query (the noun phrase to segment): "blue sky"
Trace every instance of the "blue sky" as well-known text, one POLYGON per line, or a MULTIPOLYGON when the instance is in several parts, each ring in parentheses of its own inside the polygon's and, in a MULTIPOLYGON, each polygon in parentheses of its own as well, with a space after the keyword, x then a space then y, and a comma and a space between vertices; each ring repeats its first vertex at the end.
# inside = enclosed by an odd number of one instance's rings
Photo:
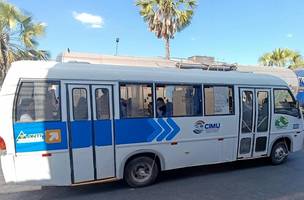
MULTIPOLYGON (((172 57, 188 57, 194 55, 201 55, 214 56, 217 60, 234 63, 247 64, 256 64, 260 55, 275 48, 284 47, 294 49, 304 54, 304 0, 199 0, 191 25, 176 35, 175 39, 171 43, 171 51, 172 57)), ((115 38, 120 37, 119 55, 142 56, 164 56, 164 45, 162 40, 156 38, 153 33, 149 32, 146 25, 140 16, 133 0, 21 0, 9 0, 9 2, 30 13, 37 22, 43 22, 47 24, 46 35, 39 40, 41 49, 49 50, 53 58, 69 47, 71 51, 88 52, 113 55, 115 51, 115 38)))

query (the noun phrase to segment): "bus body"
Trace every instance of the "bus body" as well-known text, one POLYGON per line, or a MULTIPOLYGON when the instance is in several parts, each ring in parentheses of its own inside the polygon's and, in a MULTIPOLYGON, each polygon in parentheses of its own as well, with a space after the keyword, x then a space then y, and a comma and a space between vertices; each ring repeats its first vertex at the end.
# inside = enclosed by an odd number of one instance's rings
POLYGON ((298 91, 296 97, 297 101, 298 99, 299 104, 303 109, 304 107, 304 72, 303 68, 299 68, 301 69, 297 69, 294 71, 297 77, 298 81, 298 87, 299 85, 298 91))
POLYGON ((149 67, 136 67, 86 64, 82 63, 66 63, 31 61, 20 61, 12 64, 2 87, 0 98, 1 111, 0 116, 0 135, 6 146, 6 152, 0 157, 6 183, 20 183, 38 185, 72 185, 119 180, 123 178, 132 186, 143 186, 153 182, 159 171, 201 165, 212 164, 264 157, 271 157, 275 164, 283 162, 289 153, 303 149, 303 118, 296 102, 286 83, 277 77, 237 72, 212 72, 195 69, 185 69, 149 67))

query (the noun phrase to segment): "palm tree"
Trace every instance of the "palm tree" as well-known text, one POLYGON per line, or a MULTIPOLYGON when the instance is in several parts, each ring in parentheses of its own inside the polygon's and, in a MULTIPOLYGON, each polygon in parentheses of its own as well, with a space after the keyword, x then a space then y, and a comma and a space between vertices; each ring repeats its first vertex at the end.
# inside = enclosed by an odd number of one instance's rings
POLYGON ((31 16, 27 16, 14 6, 2 0, 0 0, 0 61, 0 65, 1 79, 4 78, 10 65, 14 61, 24 59, 44 59, 44 60, 49 58, 49 53, 45 51, 38 50, 37 48, 38 42, 36 41, 37 37, 44 35, 45 30, 45 26, 41 23, 34 23, 31 16))
POLYGON ((300 53, 296 51, 287 48, 281 49, 283 48, 278 48, 269 53, 266 53, 259 58, 259 63, 260 63, 265 66, 270 66, 283 67, 294 68, 299 66, 304 63, 303 59, 300 53))
POLYGON ((178 32, 182 30, 189 25, 193 16, 194 12, 193 12, 196 6, 196 0, 137 0, 136 4, 140 9, 140 14, 144 19, 147 23, 151 32, 154 32, 157 38, 161 38, 165 40, 166 54, 166 58, 170 60, 170 39, 173 39, 176 32, 178 32))

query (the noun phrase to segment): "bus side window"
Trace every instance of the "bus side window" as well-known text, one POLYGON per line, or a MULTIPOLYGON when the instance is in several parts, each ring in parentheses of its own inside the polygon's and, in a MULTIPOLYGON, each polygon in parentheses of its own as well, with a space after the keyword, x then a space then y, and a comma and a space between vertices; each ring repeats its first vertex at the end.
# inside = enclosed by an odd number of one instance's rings
POLYGON ((59 83, 55 82, 22 82, 17 97, 15 113, 15 121, 20 122, 48 121, 56 121, 60 120, 60 108, 59 87, 59 83))
POLYGON ((204 87, 205 107, 205 115, 233 115, 234 113, 234 106, 233 87, 231 86, 219 86, 205 85, 204 87))
POLYGON ((198 116, 202 115, 202 96, 201 85, 168 85, 160 84, 156 86, 156 116, 161 118, 162 117, 170 117, 187 116, 191 117, 192 116, 198 116))
POLYGON ((275 111, 273 111, 277 114, 283 114, 290 115, 295 117, 299 117, 300 116, 300 112, 297 106, 297 104, 294 98, 291 93, 288 89, 274 89, 274 93, 275 111))
POLYGON ((86 89, 82 88, 74 88, 72 92, 73 96, 73 115, 74 120, 88 120, 88 108, 87 93, 86 89))
POLYGON ((123 118, 144 118, 153 117, 153 106, 152 84, 133 84, 130 83, 126 84, 121 84, 120 87, 120 117, 123 118))

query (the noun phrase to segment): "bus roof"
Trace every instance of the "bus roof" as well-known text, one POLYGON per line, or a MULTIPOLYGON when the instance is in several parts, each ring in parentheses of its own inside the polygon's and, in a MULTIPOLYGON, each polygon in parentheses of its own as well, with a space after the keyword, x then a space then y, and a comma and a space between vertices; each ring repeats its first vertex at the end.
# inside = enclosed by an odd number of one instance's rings
POLYGON ((225 84, 256 85, 288 86, 285 81, 274 76, 243 72, 230 71, 226 72, 210 71, 205 71, 198 69, 183 69, 168 67, 144 67, 146 66, 141 67, 98 64, 76 63, 61 63, 50 61, 19 61, 13 63, 4 82, 5 85, 16 85, 20 78, 31 79, 43 79, 47 78, 52 79, 81 80, 117 81, 145 82, 149 82, 153 81, 157 82, 174 83, 202 83, 225 84))

